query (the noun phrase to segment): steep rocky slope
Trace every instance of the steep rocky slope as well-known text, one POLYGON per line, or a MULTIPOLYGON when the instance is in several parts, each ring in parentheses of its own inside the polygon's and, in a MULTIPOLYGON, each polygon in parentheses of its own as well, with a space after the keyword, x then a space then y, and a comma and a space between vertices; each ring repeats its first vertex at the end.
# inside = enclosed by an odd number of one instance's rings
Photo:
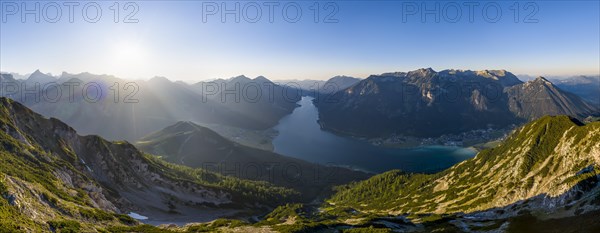
POLYGON ((515 118, 506 108, 508 99, 503 94, 503 88, 521 83, 515 76, 505 71, 474 71, 446 70, 437 72, 429 68, 407 72, 387 73, 380 75, 373 75, 346 89, 334 94, 335 98, 317 102, 319 113, 320 122, 324 128, 343 133, 372 137, 384 136, 395 133, 413 136, 427 137, 491 127, 502 128, 515 122, 515 118))
POLYGON ((561 90, 542 78, 524 84, 512 73, 502 70, 485 70, 481 71, 459 70, 445 70, 437 72, 429 68, 407 72, 387 73, 379 75, 373 75, 348 88, 333 94, 335 98, 315 103, 319 110, 320 123, 326 129, 347 134, 370 137, 384 137, 394 134, 422 137, 435 137, 447 134, 457 134, 473 130, 493 128, 505 128, 547 115, 567 115, 584 118, 596 111, 577 96, 561 90))
POLYGON ((330 201, 337 206, 347 206, 362 210, 368 210, 383 213, 434 213, 438 214, 481 211, 496 208, 506 208, 505 215, 516 214, 510 207, 516 206, 520 209, 549 212, 565 210, 570 216, 600 209, 600 190, 597 184, 600 171, 600 121, 583 125, 577 120, 564 116, 544 117, 530 123, 519 129, 499 146, 481 152, 474 158, 458 164, 443 172, 431 175, 415 174, 406 174, 399 171, 393 171, 376 176, 366 181, 349 186, 334 196, 330 201))
POLYGON ((566 115, 583 118, 594 112, 593 107, 572 93, 563 91, 543 77, 539 77, 534 80, 525 83, 521 85, 512 86, 506 90, 509 97, 509 110, 519 117, 530 120, 539 118, 545 115, 566 115))
POLYGON ((0 227, 6 229, 18 229, 37 232, 50 230, 51 221, 78 220, 88 232, 96 226, 115 224, 135 224, 134 220, 121 214, 125 214, 133 211, 154 219, 174 216, 189 221, 206 221, 223 216, 256 213, 289 200, 298 194, 288 189, 275 187, 267 183, 247 181, 225 176, 199 169, 192 169, 167 163, 139 151, 132 145, 126 142, 110 142, 96 136, 80 136, 70 127, 56 119, 47 119, 12 100, 5 98, 0 98, 0 194, 0 227))

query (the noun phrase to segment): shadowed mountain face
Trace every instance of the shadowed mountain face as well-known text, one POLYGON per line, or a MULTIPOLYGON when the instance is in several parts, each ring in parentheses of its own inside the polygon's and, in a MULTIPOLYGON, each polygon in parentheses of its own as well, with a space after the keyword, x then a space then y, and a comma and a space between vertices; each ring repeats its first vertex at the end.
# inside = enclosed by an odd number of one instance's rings
POLYGON ((335 76, 324 83, 320 89, 319 92, 323 94, 332 94, 338 91, 343 90, 350 87, 355 84, 361 81, 361 79, 347 76, 335 76))
POLYGON ((25 80, 22 81, 25 82, 31 87, 36 84, 41 85, 43 85, 47 83, 55 81, 57 79, 47 74, 45 74, 40 71, 41 70, 36 70, 25 80))
POLYGON ((191 122, 180 122, 144 137, 136 145, 144 151, 157 155, 166 161, 195 168, 203 168, 223 174, 246 179, 267 181, 280 186, 293 188, 303 194, 303 199, 309 201, 313 199, 318 195, 329 193, 332 186, 366 178, 367 174, 350 170, 345 168, 323 166, 284 156, 271 152, 240 145, 222 137, 210 129, 199 126, 191 122))
POLYGON ((30 79, 38 80, 40 84, 37 92, 33 83, 11 78, 8 74, 2 74, 2 96, 13 98, 45 116, 54 117, 66 122, 83 134, 97 134, 110 139, 134 141, 147 134, 183 120, 193 120, 198 122, 219 124, 248 129, 264 129, 274 126, 280 118, 292 111, 300 97, 292 90, 284 99, 282 87, 272 83, 264 77, 252 80, 245 78, 235 78, 227 81, 227 86, 233 90, 221 101, 220 90, 213 94, 204 96, 189 85, 179 82, 172 82, 160 76, 147 81, 129 81, 106 75, 95 75, 87 73, 77 74, 64 73, 57 79, 35 71, 30 79), (263 96, 258 101, 254 101, 256 95, 263 96), (254 87, 262 87, 258 92, 254 87), (255 85, 248 84, 251 80, 255 85), (252 98, 250 101, 244 97, 252 98), (235 89, 236 83, 239 88, 235 89))
POLYGON ((240 115, 253 122, 253 126, 246 128, 261 129, 269 128, 273 126, 284 116, 292 112, 301 97, 302 91, 293 87, 285 86, 281 86, 274 83, 262 76, 251 79, 243 75, 227 80, 217 80, 212 82, 195 84, 196 90, 207 98, 222 105, 223 107, 231 110, 233 114, 240 115), (217 91, 207 92, 207 90, 215 87, 217 91), (198 91, 197 85, 205 89, 198 91))
POLYGON ((561 90, 543 77, 539 77, 534 80, 527 82, 521 85, 517 85, 509 88, 506 91, 509 97, 509 110, 519 117, 531 120, 547 115, 567 115, 577 117, 583 117, 593 113, 593 109, 590 105, 574 94, 561 90))
POLYGON ((567 114, 582 118, 593 111, 588 105, 575 96, 538 80, 526 83, 520 81, 512 73, 502 70, 469 71, 453 70, 435 71, 431 69, 421 69, 415 71, 374 75, 348 88, 337 93, 326 101, 321 100, 315 103, 319 110, 321 124, 324 128, 343 133, 371 137, 385 136, 394 133, 423 137, 429 137, 487 128, 501 128, 549 114, 567 114))
POLYGON ((167 163, 139 151, 132 145, 125 142, 110 142, 96 136, 78 136, 74 129, 54 118, 47 119, 12 100, 1 97, 0 102, 0 156, 0 184, 2 196, 0 206, 0 212, 5 211, 25 214, 21 218, 26 229, 44 229, 46 222, 60 216, 67 219, 75 219, 82 222, 117 223, 119 219, 112 213, 126 213, 134 211, 155 219, 176 214, 180 218, 188 218, 210 220, 224 216, 265 209, 296 197, 297 193, 289 189, 275 187, 267 183, 247 181, 221 175, 201 169, 192 169, 167 163))
POLYGON ((335 98, 315 103, 319 110, 320 121, 325 128, 345 133, 369 136, 380 136, 393 133, 398 133, 417 136, 432 136, 448 133, 455 133, 475 129, 486 128, 492 125, 499 127, 506 126, 514 122, 512 115, 505 110, 508 99, 501 94, 504 87, 521 83, 514 75, 503 71, 462 71, 448 70, 437 73, 431 69, 421 69, 405 73, 388 73, 380 75, 374 75, 346 89, 335 94, 335 98))

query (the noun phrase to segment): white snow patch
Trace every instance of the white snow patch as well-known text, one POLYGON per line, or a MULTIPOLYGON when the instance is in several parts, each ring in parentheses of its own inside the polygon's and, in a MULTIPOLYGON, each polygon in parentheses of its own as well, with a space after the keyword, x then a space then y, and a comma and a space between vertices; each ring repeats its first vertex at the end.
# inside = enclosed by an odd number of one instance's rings
POLYGON ((137 220, 147 220, 148 218, 149 217, 143 216, 134 212, 131 212, 127 215, 137 220))
POLYGON ((80 159, 83 164, 87 169, 89 172, 93 172, 91 168, 88 166, 84 160, 80 158, 80 159))

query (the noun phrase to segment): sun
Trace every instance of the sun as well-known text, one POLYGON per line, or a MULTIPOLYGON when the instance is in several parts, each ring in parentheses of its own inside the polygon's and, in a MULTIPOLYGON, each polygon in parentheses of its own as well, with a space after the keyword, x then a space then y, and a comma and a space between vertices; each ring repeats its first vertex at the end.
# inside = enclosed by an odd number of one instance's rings
POLYGON ((108 65, 111 73, 120 77, 129 79, 144 78, 147 73, 151 59, 149 59, 149 52, 147 48, 141 40, 129 39, 120 39, 111 43, 107 50, 108 65))
POLYGON ((145 55, 145 51, 140 43, 137 43, 129 41, 121 41, 116 44, 113 50, 114 57, 115 61, 116 61, 125 65, 133 65, 141 63, 145 55))

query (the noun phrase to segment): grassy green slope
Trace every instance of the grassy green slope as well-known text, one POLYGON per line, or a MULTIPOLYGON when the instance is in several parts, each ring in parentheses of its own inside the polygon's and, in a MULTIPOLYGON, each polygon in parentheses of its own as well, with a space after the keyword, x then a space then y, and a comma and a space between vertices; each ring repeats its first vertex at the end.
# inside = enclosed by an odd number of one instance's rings
POLYGON ((104 226, 138 224, 134 220, 120 213, 127 212, 127 205, 136 204, 120 194, 132 190, 138 193, 153 189, 143 187, 169 187, 176 190, 207 190, 211 192, 224 194, 232 202, 227 202, 228 207, 260 204, 266 206, 274 206, 298 195, 290 189, 277 187, 265 182, 247 181, 199 169, 193 169, 168 163, 137 151, 132 145, 125 142, 109 142, 95 136, 79 136, 69 127, 57 120, 44 118, 21 105, 6 98, 0 98, 0 175, 0 232, 37 232, 61 229, 65 232, 95 231, 104 226), (128 182, 140 184, 139 188, 132 188, 128 182), (84 157, 88 164, 83 162, 84 157), (110 182, 117 180, 122 182, 110 182))
POLYGON ((530 123, 519 129, 503 143, 495 148, 482 151, 474 158, 460 163, 445 171, 433 175, 415 174, 407 174, 400 171, 392 171, 375 176, 368 180, 343 187, 330 200, 333 205, 351 207, 361 210, 385 213, 441 213, 470 212, 504 206, 540 195, 556 197, 568 191, 579 182, 595 176, 599 173, 600 155, 600 121, 584 125, 565 116, 545 117, 530 123))

